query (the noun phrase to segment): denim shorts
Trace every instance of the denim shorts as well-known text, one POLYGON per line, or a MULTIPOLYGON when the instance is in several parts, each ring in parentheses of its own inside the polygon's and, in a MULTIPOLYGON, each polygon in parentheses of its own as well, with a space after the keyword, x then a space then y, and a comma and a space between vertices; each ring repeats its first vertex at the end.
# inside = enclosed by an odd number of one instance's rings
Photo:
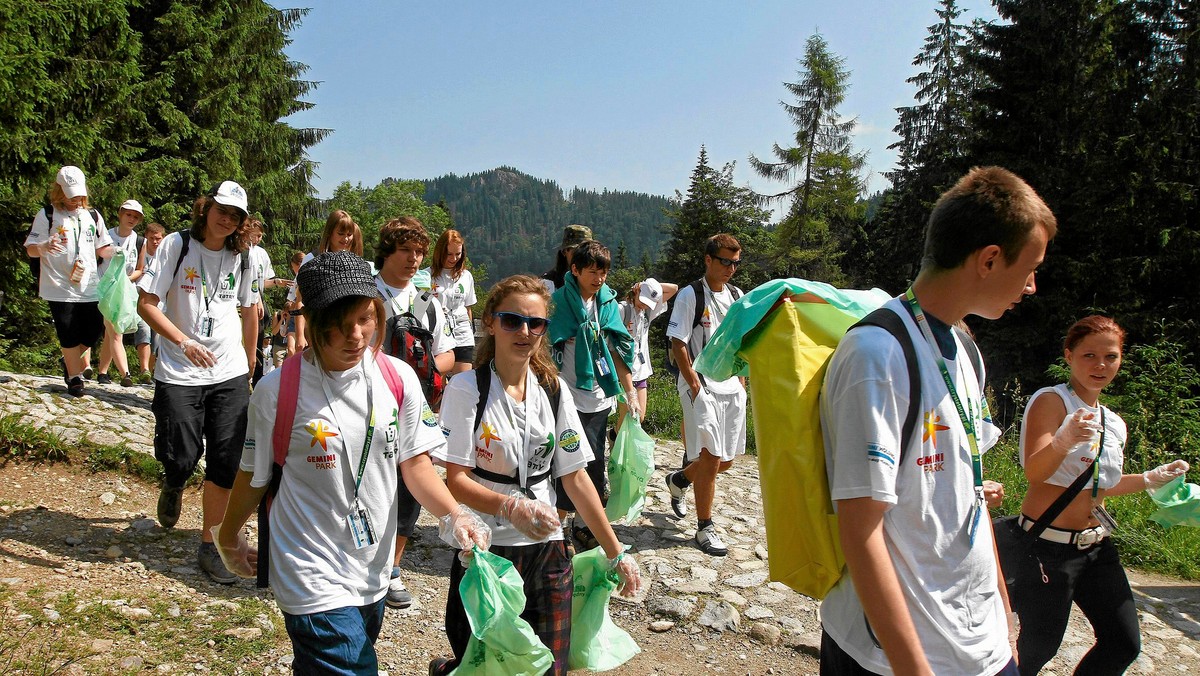
POLYGON ((292 665, 294 673, 300 675, 332 674, 349 676, 372 675, 378 673, 378 662, 374 644, 380 632, 385 608, 385 598, 361 607, 345 607, 304 615, 293 615, 283 612, 286 630, 292 643, 294 658, 292 665))

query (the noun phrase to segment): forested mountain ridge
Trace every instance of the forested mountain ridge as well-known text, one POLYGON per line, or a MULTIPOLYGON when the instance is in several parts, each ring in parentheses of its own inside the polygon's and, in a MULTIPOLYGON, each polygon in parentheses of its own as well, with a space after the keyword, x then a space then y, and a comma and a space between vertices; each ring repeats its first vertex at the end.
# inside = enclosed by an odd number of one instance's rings
POLYGON ((599 192, 576 188, 567 193, 553 180, 534 178, 512 167, 504 166, 492 170, 460 176, 452 174, 425 181, 425 199, 429 204, 442 203, 449 210, 453 224, 466 237, 468 257, 474 262, 486 264, 490 283, 514 273, 525 272, 541 273, 552 266, 564 225, 578 223, 591 227, 596 238, 611 249, 615 265, 622 243, 629 264, 656 260, 661 245, 668 239, 666 210, 677 207, 673 198, 634 192, 604 190, 599 192))

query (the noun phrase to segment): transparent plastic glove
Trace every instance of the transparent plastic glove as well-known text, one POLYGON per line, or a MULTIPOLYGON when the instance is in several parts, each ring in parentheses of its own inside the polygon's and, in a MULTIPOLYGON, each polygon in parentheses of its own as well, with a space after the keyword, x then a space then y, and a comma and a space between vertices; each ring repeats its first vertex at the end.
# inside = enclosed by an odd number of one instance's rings
POLYGON ((1100 430, 1100 425, 1097 416, 1083 408, 1079 408, 1073 413, 1065 418, 1053 437, 1051 445, 1054 450, 1065 453, 1079 443, 1091 440, 1100 430))
POLYGON ((210 529, 216 548, 225 567, 232 573, 243 578, 253 578, 257 576, 257 561, 258 553, 256 548, 250 546, 244 532, 239 529, 237 543, 235 548, 229 548, 222 545, 219 536, 221 524, 217 524, 210 529))
POLYGON ((989 480, 983 480, 983 491, 986 503, 989 508, 997 508, 1002 504, 1004 496, 1004 487, 1002 483, 989 480))
POLYGON ((1176 477, 1186 473, 1190 468, 1189 464, 1184 460, 1178 459, 1170 463, 1162 465, 1156 468, 1143 473, 1143 477, 1148 491, 1160 488, 1176 477))
POLYGON ((635 596, 641 588, 642 582, 640 568, 635 558, 630 554, 623 552, 613 559, 608 559, 609 569, 617 572, 618 578, 617 594, 622 596, 629 597, 635 596))
POLYGON ((485 551, 490 547, 491 530, 477 515, 464 505, 459 504, 447 514, 439 519, 439 537, 445 542, 455 548, 469 551, 476 546, 485 551))
POLYGON ((526 536, 539 541, 544 539, 561 528, 562 526, 555 509, 543 501, 530 499, 519 495, 512 495, 505 500, 497 514, 498 517, 508 520, 516 529, 526 536))
POLYGON ((643 414, 640 402, 635 389, 625 391, 624 395, 629 411, 640 424, 643 414))

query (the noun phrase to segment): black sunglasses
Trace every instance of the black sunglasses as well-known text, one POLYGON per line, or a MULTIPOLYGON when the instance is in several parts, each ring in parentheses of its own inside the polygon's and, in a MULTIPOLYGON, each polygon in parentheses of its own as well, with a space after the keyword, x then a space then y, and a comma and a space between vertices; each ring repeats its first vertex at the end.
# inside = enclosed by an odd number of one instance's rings
POLYGON ((724 266, 729 267, 737 266, 741 263, 740 259, 732 259, 713 255, 712 258, 716 260, 724 266))
POLYGON ((527 325, 530 335, 539 336, 546 334, 549 322, 545 317, 532 317, 512 312, 496 312, 492 315, 499 319, 500 325, 503 330, 510 332, 514 332, 519 331, 522 325, 527 325))

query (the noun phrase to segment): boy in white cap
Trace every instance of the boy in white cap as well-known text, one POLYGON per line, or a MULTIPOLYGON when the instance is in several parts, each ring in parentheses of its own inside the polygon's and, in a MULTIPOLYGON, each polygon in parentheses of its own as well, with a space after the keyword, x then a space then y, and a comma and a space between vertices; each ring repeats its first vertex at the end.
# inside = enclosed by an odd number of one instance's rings
POLYGON ((109 235, 98 212, 88 208, 88 196, 84 174, 77 166, 64 166, 59 171, 49 191, 49 206, 36 215, 24 244, 30 257, 40 259, 39 296, 48 302, 61 350, 68 392, 73 396, 82 396, 84 389, 83 374, 87 364, 82 355, 102 336, 104 321, 98 309, 98 289, 97 258, 110 258, 113 252, 109 235))
MULTIPOLYGON (((669 300, 677 294, 678 285, 660 282, 651 277, 643 281, 634 284, 626 295, 626 299, 619 304, 622 320, 634 340, 634 354, 632 372, 632 378, 640 409, 645 416, 647 402, 648 380, 652 373, 648 340, 649 325, 652 321, 666 312, 669 300)), ((624 403, 618 403, 619 408, 617 424, 609 433, 613 434, 619 430, 628 408, 624 403)))
MULTIPOLYGON (((119 251, 124 252, 126 274, 135 285, 143 274, 144 267, 143 252, 145 241, 134 229, 143 221, 143 208, 137 200, 125 200, 119 209, 118 227, 109 229, 108 233, 113 243, 114 252, 119 251)), ((103 326, 105 331, 98 367, 97 384, 112 383, 108 372, 114 360, 121 377, 121 386, 128 387, 133 384, 124 347, 123 338, 106 319, 103 326)), ((148 344, 150 337, 149 326, 142 319, 133 333, 135 345, 148 344)), ((99 265, 99 274, 103 276, 111 262, 110 258, 99 265)))
POLYGON ((234 181, 226 181, 193 203, 191 230, 167 235, 139 282, 139 313, 160 337, 152 409, 155 416, 155 456, 164 466, 164 480, 157 507, 158 520, 164 528, 172 528, 180 516, 184 486, 205 454, 202 540, 197 554, 199 566, 215 583, 232 584, 238 579, 224 567, 212 541, 211 528, 221 522, 238 467, 246 431, 249 396, 248 376, 254 365, 258 324, 251 270, 241 259, 245 255, 239 232, 249 212, 245 190, 234 181))

